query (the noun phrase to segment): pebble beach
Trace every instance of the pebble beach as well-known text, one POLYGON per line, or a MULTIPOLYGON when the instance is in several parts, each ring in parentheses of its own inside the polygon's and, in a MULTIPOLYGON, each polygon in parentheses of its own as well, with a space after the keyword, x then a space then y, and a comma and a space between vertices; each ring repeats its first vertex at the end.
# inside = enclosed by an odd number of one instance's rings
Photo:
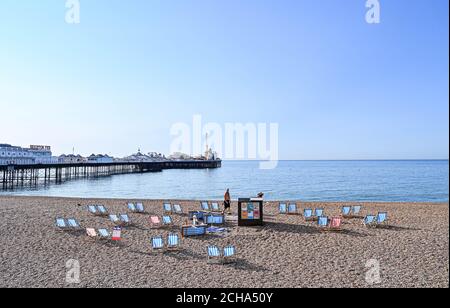
MULTIPOLYGON (((162 200, 76 199, 62 198, 2 196, 0 200, 0 245, 1 249, 0 270, 0 287, 42 288, 51 287, 99 287, 114 288, 118 287, 187 288, 242 288, 367 287, 400 288, 419 287, 449 287, 449 203, 363 203, 362 215, 387 211, 390 219, 385 227, 374 229, 365 227, 361 219, 344 219, 343 232, 320 232, 315 222, 306 222, 301 215, 282 215, 278 213, 278 202, 265 202, 265 225, 261 227, 238 227, 233 216, 237 215, 237 203, 232 204, 233 213, 225 227, 230 231, 223 234, 182 239, 182 250, 178 252, 154 253, 151 248, 150 238, 158 235, 166 236, 172 232, 178 232, 188 215, 173 215, 174 226, 168 229, 151 229, 149 219, 150 215, 163 215, 162 200), (84 232, 62 232, 55 227, 55 217, 76 218, 84 228, 105 228, 112 229, 114 225, 106 218, 93 216, 86 209, 87 204, 104 204, 112 214, 128 213, 133 221, 133 225, 123 229, 123 238, 119 245, 88 238, 84 232), (236 263, 221 265, 206 264, 206 248, 210 243, 223 247, 230 244, 235 246, 238 252, 236 263), (68 283, 66 279, 67 271, 66 265, 69 260, 76 260, 80 265, 80 283, 68 283), (372 259, 379 263, 380 280, 376 283, 371 283, 366 280, 372 259), (129 213, 126 202, 144 202, 147 214, 129 213)), ((327 216, 338 216, 343 203, 317 203, 298 202, 300 213, 305 208, 324 207, 327 216)), ((182 205, 184 213, 200 209, 198 201, 169 200, 182 205)))

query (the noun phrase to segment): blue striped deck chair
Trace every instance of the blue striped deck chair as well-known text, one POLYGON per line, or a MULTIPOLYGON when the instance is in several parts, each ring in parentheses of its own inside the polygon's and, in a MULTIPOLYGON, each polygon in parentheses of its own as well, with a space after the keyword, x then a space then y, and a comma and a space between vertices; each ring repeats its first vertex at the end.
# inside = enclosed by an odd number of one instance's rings
POLYGON ((204 216, 204 223, 211 225, 220 225, 225 223, 225 219, 223 215, 215 214, 208 214, 204 216))
POLYGON ((99 215, 99 213, 96 206, 94 205, 88 205, 88 209, 89 213, 95 215, 99 215))
POLYGON ((122 225, 130 225, 131 223, 131 221, 128 215, 126 214, 121 214, 119 218, 120 218, 120 221, 122 225))
POLYGON ((230 246, 225 247, 223 251, 223 257, 224 263, 231 263, 235 261, 236 249, 235 247, 230 245, 230 246))
POLYGON ((376 218, 376 224, 377 226, 385 224, 387 222, 388 214, 385 212, 382 212, 378 213, 378 214, 376 218))
POLYGON ((324 216, 320 216, 319 218, 318 216, 318 224, 319 228, 323 229, 327 229, 329 225, 329 221, 328 217, 324 216))
POLYGON ((143 204, 144 203, 137 203, 136 206, 136 213, 140 213, 141 214, 145 213, 145 208, 143 204))
POLYGON ((173 207, 174 213, 177 214, 183 214, 183 212, 182 207, 178 204, 174 204, 173 207))
POLYGON ((134 203, 128 203, 128 208, 131 212, 135 212, 137 211, 136 207, 134 203))
POLYGON ((317 220, 320 217, 324 216, 324 209, 322 208, 316 208, 314 212, 314 215, 317 220))
POLYGON ((104 240, 109 240, 111 237, 111 235, 108 230, 104 229, 98 229, 98 231, 99 239, 104 240))
POLYGON ((172 205, 169 203, 164 203, 163 206, 163 210, 165 214, 172 214, 173 210, 172 212, 172 205))
POLYGON ((161 235, 157 237, 153 237, 151 241, 152 241, 152 247, 153 251, 160 251, 160 252, 164 251, 164 241, 161 235))
POLYGON ((352 216, 356 217, 360 214, 362 207, 361 205, 356 205, 352 207, 352 216))
POLYGON ((178 235, 179 234, 169 234, 167 240, 167 249, 170 250, 179 250, 180 248, 180 239, 178 235))
POLYGON ((70 229, 75 230, 80 230, 81 228, 81 227, 77 220, 73 218, 69 218, 71 219, 67 219, 67 225, 70 229))
POLYGON ((364 219, 364 225, 367 227, 373 227, 375 225, 377 218, 375 215, 367 215, 364 219))
POLYGON ((108 211, 106 207, 102 205, 97 205, 97 210, 99 214, 99 215, 103 216, 107 216, 108 215, 108 211))
POLYGON ((205 227, 207 226, 199 226, 195 227, 191 226, 187 227, 188 226, 184 226, 183 228, 182 226, 182 235, 183 237, 200 236, 206 235, 207 228, 205 227))
POLYGON ((312 209, 305 209, 304 212, 304 217, 306 221, 310 221, 314 220, 313 211, 312 209))
POLYGON ((218 212, 222 211, 220 209, 219 203, 215 202, 212 202, 211 205, 211 210, 214 212, 218 212))
POLYGON ((121 224, 121 222, 119 216, 114 214, 110 214, 112 215, 109 215, 109 218, 111 222, 117 225, 121 224))
POLYGON ((210 211, 210 207, 208 202, 204 201, 202 201, 201 204, 201 210, 204 211, 210 211))
POLYGON ((288 206, 288 214, 291 215, 296 215, 298 214, 297 205, 296 203, 290 203, 288 206))
POLYGON ((171 217, 169 216, 163 216, 162 218, 162 222, 164 226, 169 226, 173 224, 173 221, 171 217))
POLYGON ((221 264, 223 262, 222 255, 220 250, 217 246, 213 245, 215 246, 208 246, 207 250, 208 254, 208 259, 207 263, 213 264, 217 264, 217 263, 221 264))
POLYGON ((285 203, 280 203, 279 206, 279 214, 287 214, 287 204, 285 203))
POLYGON ((341 212, 342 212, 342 216, 345 217, 350 217, 351 215, 352 207, 350 206, 343 206, 341 212))
POLYGON ((67 230, 69 228, 67 222, 66 224, 66 220, 62 218, 56 218, 56 227, 62 230, 67 230))

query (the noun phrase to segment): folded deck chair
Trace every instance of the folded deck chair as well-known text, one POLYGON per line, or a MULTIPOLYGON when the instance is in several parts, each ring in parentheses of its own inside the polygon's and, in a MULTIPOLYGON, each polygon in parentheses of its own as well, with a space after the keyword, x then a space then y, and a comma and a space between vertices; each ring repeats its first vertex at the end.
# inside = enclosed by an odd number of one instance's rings
POLYGON ((382 212, 378 213, 378 214, 376 218, 376 224, 377 226, 385 224, 387 222, 387 218, 388 214, 385 212, 382 212))
POLYGON ((65 230, 69 229, 68 225, 65 219, 61 218, 56 218, 56 224, 57 228, 62 229, 60 230, 65 230))
POLYGON ((280 203, 279 206, 279 213, 282 214, 287 214, 287 204, 285 203, 280 203))
POLYGON ((219 203, 215 202, 212 202, 211 205, 211 210, 214 212, 218 212, 222 211, 220 209, 219 203))
POLYGON ((313 211, 312 209, 305 209, 304 212, 304 217, 306 221, 310 221, 314 220, 313 211))
POLYGON ((111 222, 117 225, 120 225, 121 223, 121 221, 118 215, 112 214, 108 216, 110 217, 109 218, 111 222))
POLYGON ((128 203, 128 208, 131 212, 135 212, 137 211, 136 207, 134 203, 128 203))
POLYGON ((298 214, 297 205, 298 204, 292 203, 290 205, 289 203, 288 210, 288 214, 293 215, 294 215, 298 214))
POLYGON ((171 217, 169 216, 163 216, 162 218, 162 222, 164 226, 169 226, 173 224, 173 221, 171 217))
POLYGON ((68 219, 67 220, 67 225, 70 229, 75 230, 79 230, 81 229, 80 225, 76 219, 72 218, 68 219))
POLYGON ((152 241, 152 247, 153 251, 158 251, 162 252, 164 249, 164 241, 161 235, 157 237, 153 237, 151 241, 152 241))
POLYGON ((87 236, 91 238, 97 238, 98 235, 96 230, 92 228, 87 228, 86 231, 87 236))
POLYGON ((207 262, 211 264, 215 264, 219 263, 220 264, 223 262, 222 255, 219 248, 216 246, 208 246, 207 250, 208 254, 208 260, 207 262))
POLYGON ((204 211, 210 211, 209 203, 205 201, 202 201, 201 204, 201 210, 204 211))
POLYGON ((98 232, 99 238, 102 240, 108 240, 112 237, 111 236, 108 230, 104 229, 99 229, 98 232))
POLYGON ((367 215, 364 219, 364 225, 367 227, 373 227, 375 225, 377 217, 374 215, 367 215))
POLYGON ((172 214, 172 205, 169 203, 164 203, 163 205, 163 209, 164 213, 168 214, 172 214))
POLYGON ((235 261, 236 249, 235 247, 230 245, 230 246, 225 247, 223 251, 223 257, 224 263, 230 263, 235 261))
POLYGON ((167 240, 167 249, 170 250, 179 250, 180 248, 180 239, 178 235, 179 234, 169 234, 167 240))
POLYGON ((178 204, 174 204, 173 207, 174 212, 177 214, 183 214, 183 211, 180 205, 178 204))
POLYGON ((159 217, 157 216, 152 216, 151 215, 150 220, 151 227, 156 228, 160 227, 161 225, 161 221, 159 217))
POLYGON ((131 221, 128 215, 126 214, 122 214, 119 216, 121 224, 124 225, 130 225, 131 223, 131 221))
POLYGON ((108 211, 106 207, 102 205, 98 205, 97 208, 97 212, 98 210, 99 215, 106 216, 108 215, 108 211))
POLYGON ((324 216, 324 209, 322 208, 316 208, 314 212, 314 216, 317 218, 324 216))
POLYGON ((343 206, 341 212, 342 212, 342 216, 344 217, 348 217, 351 216, 352 207, 350 206, 343 206))
POLYGON ((145 213, 145 208, 143 204, 144 203, 137 203, 136 206, 136 213, 140 213, 141 214, 145 213))

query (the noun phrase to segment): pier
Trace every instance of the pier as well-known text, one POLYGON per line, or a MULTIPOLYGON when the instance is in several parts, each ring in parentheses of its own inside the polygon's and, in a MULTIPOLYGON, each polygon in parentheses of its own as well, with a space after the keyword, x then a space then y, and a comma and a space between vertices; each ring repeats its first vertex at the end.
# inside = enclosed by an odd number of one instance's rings
POLYGON ((168 169, 213 169, 221 167, 221 160, 189 160, 184 161, 171 161, 149 162, 123 162, 101 163, 66 163, 44 164, 16 165, 0 165, 0 184, 1 190, 11 190, 28 186, 48 185, 52 183, 60 184, 69 180, 81 178, 96 178, 121 174, 136 173, 159 172, 168 169))

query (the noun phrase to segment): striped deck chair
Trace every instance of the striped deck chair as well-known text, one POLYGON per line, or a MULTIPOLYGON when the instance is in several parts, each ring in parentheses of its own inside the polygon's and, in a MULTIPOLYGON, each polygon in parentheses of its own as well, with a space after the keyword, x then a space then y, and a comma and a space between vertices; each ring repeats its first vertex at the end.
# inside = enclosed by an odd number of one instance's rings
POLYGON ((208 202, 206 201, 202 201, 201 204, 201 209, 202 211, 206 211, 208 212, 210 211, 210 207, 208 202))
POLYGON ((182 214, 183 214, 183 212, 182 207, 178 204, 174 204, 173 207, 174 213, 179 215, 182 214))
POLYGON ((160 218, 157 216, 151 216, 150 219, 150 223, 152 228, 158 228, 162 226, 160 218))
POLYGON ((100 214, 98 211, 96 206, 94 205, 88 205, 88 207, 87 207, 90 214, 97 216, 100 214))
POLYGON ((128 210, 129 210, 134 213, 137 211, 136 207, 134 203, 128 203, 127 206, 128 206, 128 210))
POLYGON ((204 223, 208 224, 209 225, 221 225, 225 223, 225 219, 224 215, 214 214, 208 214, 204 216, 204 223))
POLYGON ((328 217, 324 216, 319 216, 317 222, 318 220, 318 226, 321 231, 326 231, 328 229, 329 225, 329 221, 328 217))
POLYGON ((388 217, 388 213, 386 212, 380 212, 376 217, 376 226, 380 226, 386 224, 388 217))
POLYGON ((97 210, 100 216, 108 216, 108 211, 106 207, 102 205, 98 205, 97 208, 97 210))
POLYGON ((162 222, 164 226, 171 226, 173 223, 173 221, 171 217, 169 216, 163 216, 162 218, 162 222))
POLYGON ((221 212, 220 208, 219 203, 215 202, 212 202, 211 205, 211 211, 214 212, 221 212))
POLYGON ((312 209, 305 209, 303 214, 306 221, 312 221, 314 220, 313 211, 312 209))
POLYGON ((373 227, 376 223, 377 217, 374 215, 367 215, 364 219, 364 225, 367 227, 373 227))
POLYGON ((109 220, 116 225, 120 225, 121 223, 121 221, 118 215, 112 214, 110 215, 109 216, 109 220))
POLYGON ((199 226, 195 227, 191 226, 183 226, 182 229, 182 235, 183 237, 200 236, 206 235, 207 228, 205 227, 207 226, 199 226))
POLYGON ((342 216, 346 218, 349 218, 351 215, 352 207, 350 206, 343 206, 341 210, 342 216))
POLYGON ((173 210, 172 209, 172 205, 169 203, 164 203, 163 206, 163 212, 166 214, 172 214, 173 210))
POLYGON ((126 214, 122 214, 118 217, 120 218, 121 225, 126 226, 131 225, 131 221, 128 215, 126 214))
POLYGON ((320 217, 324 216, 324 209, 322 208, 316 208, 314 212, 314 216, 317 220, 320 217))
POLYGON ((291 215, 297 215, 298 213, 297 204, 295 203, 290 203, 288 206, 288 214, 291 215))
POLYGON ((67 223, 65 219, 61 218, 56 218, 56 227, 61 230, 68 230, 69 228, 67 223))
POLYGON ((216 246, 208 246, 207 250, 208 256, 208 258, 207 263, 212 264, 222 264, 223 262, 222 254, 221 253, 220 249, 216 246))
POLYGON ((230 246, 225 247, 223 251, 223 259, 224 263, 231 263, 235 261, 236 249, 235 247, 230 245, 230 246))
POLYGON ((102 240, 107 240, 111 239, 111 235, 108 230, 104 229, 99 229, 98 231, 99 239, 102 240))
POLYGON ((98 236, 97 231, 95 229, 91 228, 87 228, 86 231, 87 236, 90 238, 97 238, 98 236))
POLYGON ((287 204, 285 203, 280 203, 279 206, 279 214, 287 214, 287 204))
POLYGON ((69 218, 68 220, 67 218, 67 226, 72 230, 80 230, 81 228, 81 227, 77 220, 73 218, 69 218))
POLYGON ((136 213, 143 214, 145 213, 145 208, 143 203, 136 203, 136 213))
POLYGON ((352 216, 354 217, 358 217, 359 213, 360 214, 362 207, 361 205, 356 205, 352 207, 352 216))
POLYGON ((163 236, 156 236, 158 237, 153 237, 151 241, 152 243, 152 250, 154 251, 163 252, 164 250, 164 241, 162 237, 163 236))
POLYGON ((340 217, 332 217, 329 221, 329 231, 342 231, 341 227, 342 225, 342 218, 340 217))
POLYGON ((119 242, 121 240, 122 236, 122 231, 121 227, 115 227, 113 230, 111 240, 117 242, 119 242))
POLYGON ((167 240, 167 249, 173 251, 175 251, 180 250, 181 246, 180 241, 178 234, 169 234, 167 240))

